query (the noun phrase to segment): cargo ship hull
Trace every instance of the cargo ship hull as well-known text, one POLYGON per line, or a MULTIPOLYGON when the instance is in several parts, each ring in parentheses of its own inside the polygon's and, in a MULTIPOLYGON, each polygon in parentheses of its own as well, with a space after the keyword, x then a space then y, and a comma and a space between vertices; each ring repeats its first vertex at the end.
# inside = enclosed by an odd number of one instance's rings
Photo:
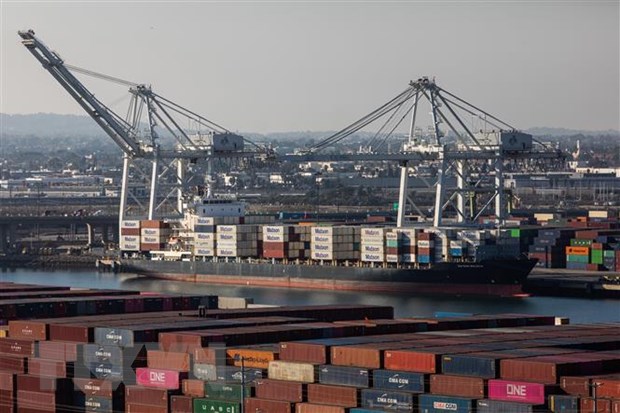
POLYGON ((362 291, 371 290, 376 291, 417 294, 419 293, 514 296, 522 293, 522 286, 537 260, 496 259, 472 263, 439 263, 429 268, 380 268, 345 266, 236 262, 171 261, 129 260, 121 261, 121 271, 156 278, 205 283, 291 288, 362 291))

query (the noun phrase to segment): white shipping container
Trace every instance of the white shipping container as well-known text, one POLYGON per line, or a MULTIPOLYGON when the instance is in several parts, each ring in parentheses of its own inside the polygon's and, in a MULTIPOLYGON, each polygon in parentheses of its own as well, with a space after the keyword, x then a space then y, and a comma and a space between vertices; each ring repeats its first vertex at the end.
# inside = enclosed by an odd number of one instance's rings
POLYGON ((195 247, 194 250, 194 255, 199 256, 207 256, 211 257, 216 256, 216 250, 213 248, 199 247, 195 247))
POLYGON ((142 228, 141 231, 141 235, 144 236, 155 236, 157 237, 168 236, 172 233, 170 228, 162 228, 164 229, 156 228, 142 228))
POLYGON ((402 254, 401 257, 401 262, 408 263, 415 263, 416 261, 416 255, 414 254, 402 254))
POLYGON ((365 262, 383 262, 384 260, 384 255, 381 253, 372 253, 362 252, 361 255, 361 260, 365 262))
POLYGON ((378 238, 382 239, 384 236, 384 232, 385 232, 384 228, 361 228, 361 233, 362 239, 367 238, 378 238))
POLYGON ((423 248, 432 248, 434 247, 434 243, 433 241, 425 240, 418 240, 417 245, 418 247, 423 248))
POLYGON ((120 243, 140 243, 140 238, 142 237, 135 235, 122 235, 120 238, 120 243))
POLYGON ((194 238, 195 240, 204 241, 215 241, 216 237, 216 234, 212 233, 194 233, 194 238))
POLYGON ((391 263, 395 263, 399 262, 399 256, 396 254, 387 254, 386 257, 386 261, 391 263))
POLYGON ((119 245, 121 251, 139 251, 140 249, 140 245, 139 243, 131 242, 125 242, 121 241, 119 245))
POLYGON ((268 379, 291 381, 309 383, 315 382, 315 367, 313 364, 284 361, 270 361, 268 368, 268 379))
POLYGON ((143 235, 141 238, 141 242, 144 243, 166 243, 168 239, 168 237, 163 237, 151 236, 143 235))
POLYGON ((383 245, 379 245, 371 244, 370 245, 366 244, 362 244, 361 247, 361 252, 364 253, 369 253, 382 254, 384 253, 384 249, 383 245))
POLYGON ((138 220, 125 220, 121 221, 121 228, 133 228, 135 229, 140 228, 140 221, 138 220))

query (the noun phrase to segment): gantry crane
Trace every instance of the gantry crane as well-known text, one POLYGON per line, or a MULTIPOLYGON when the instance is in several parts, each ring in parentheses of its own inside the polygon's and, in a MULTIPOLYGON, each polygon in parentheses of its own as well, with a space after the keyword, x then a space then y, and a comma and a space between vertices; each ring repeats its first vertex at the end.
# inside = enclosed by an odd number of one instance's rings
POLYGON ((503 175, 505 164, 512 162, 563 162, 566 155, 540 142, 437 85, 433 79, 423 77, 409 83, 405 90, 372 112, 316 144, 296 154, 276 155, 267 147, 257 145, 219 125, 153 92, 150 86, 120 80, 65 64, 57 54, 51 51, 37 38, 32 30, 18 32, 24 44, 52 75, 122 149, 124 154, 120 219, 125 219, 129 192, 128 176, 131 163, 145 158, 151 165, 148 217, 152 219, 158 206, 157 192, 167 172, 177 172, 170 183, 177 196, 177 212, 182 210, 182 196, 188 184, 185 174, 188 164, 199 159, 210 161, 219 158, 257 158, 299 163, 313 161, 356 162, 379 161, 397 162, 401 168, 397 226, 404 226, 407 203, 421 213, 410 194, 408 182, 411 168, 422 162, 438 163, 436 181, 427 183, 436 193, 432 220, 434 226, 442 227, 445 212, 449 207, 456 211, 458 225, 475 225, 479 217, 493 206, 497 223, 502 223, 508 214, 503 175), (101 103, 68 69, 116 81, 130 87, 132 100, 125 120, 101 103), (362 153, 341 154, 327 153, 323 151, 378 120, 385 120, 362 153), (407 141, 400 152, 379 151, 407 117, 410 117, 407 141), (429 106, 430 124, 426 137, 419 134, 417 125, 425 103, 429 106), (162 147, 157 125, 163 125, 165 133, 174 138, 176 147, 167 149, 162 147), (176 120, 172 114, 180 115, 197 125, 193 134, 176 120), (147 134, 143 137, 139 132, 146 111, 147 134), (452 175, 456 177, 456 187, 449 187, 447 178, 452 175), (476 201, 481 195, 486 195, 480 208, 476 201), (465 116, 472 116, 472 127, 464 120, 465 116), (474 118, 479 125, 479 131, 474 130, 474 118), (162 168, 160 162, 171 162, 162 168), (251 150, 244 148, 249 142, 251 150))
POLYGON ((174 198, 173 207, 177 214, 182 214, 184 195, 196 174, 187 174, 198 160, 207 160, 207 184, 209 184, 211 163, 215 159, 241 159, 254 158, 263 159, 271 156, 269 148, 260 146, 190 110, 154 92, 150 86, 127 81, 65 64, 62 58, 36 37, 33 30, 18 31, 23 44, 56 80, 115 142, 123 152, 123 166, 119 215, 119 220, 123 221, 132 214, 141 218, 153 219, 167 201, 174 198), (125 120, 103 103, 75 77, 72 71, 109 80, 129 87, 131 99, 125 120), (130 177, 136 177, 141 186, 149 182, 148 206, 142 204, 132 191, 130 177), (150 164, 150 173, 144 169, 144 161, 150 164), (135 205, 129 206, 129 197, 135 201, 135 205), (165 141, 173 143, 166 146, 165 141))

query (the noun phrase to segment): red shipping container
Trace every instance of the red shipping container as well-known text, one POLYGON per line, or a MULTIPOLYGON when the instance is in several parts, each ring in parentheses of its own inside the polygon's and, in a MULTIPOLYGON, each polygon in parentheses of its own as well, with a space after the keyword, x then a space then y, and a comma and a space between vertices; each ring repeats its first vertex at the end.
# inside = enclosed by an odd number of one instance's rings
POLYGON ((288 413, 292 413, 293 409, 292 403, 286 401, 278 400, 274 400, 255 398, 246 398, 245 401, 244 411, 249 413, 251 412, 288 413))
POLYGON ((560 385, 562 390, 568 394, 576 396, 585 397, 589 397, 591 394, 590 381, 590 377, 578 376, 562 376, 560 380, 560 385))
MULTIPOLYGON (((171 390, 180 389, 180 375, 184 374, 177 372, 179 371, 147 368, 136 368, 136 380, 137 384, 147 387, 153 387, 171 390)), ((187 374, 184 373, 185 378, 187 378, 187 374)))
POLYGON ((78 343, 73 342, 51 341, 40 341, 38 344, 38 357, 45 359, 69 362, 77 361, 78 358, 77 353, 78 343))
MULTIPOLYGON (((600 399, 597 395, 596 407, 597 413, 612 413, 612 407, 611 400, 607 399, 600 399)), ((586 397, 588 398, 580 398, 580 413, 594 413, 594 409, 595 403, 593 398, 586 397)))
POLYGON ((605 398, 620 399, 620 375, 615 377, 607 377, 593 378, 591 382, 600 384, 597 388, 597 397, 605 398))
POLYGON ((193 398, 188 396, 171 395, 171 400, 170 413, 193 413, 193 398))
POLYGON ((15 392, 8 390, 0 390, 0 411, 3 413, 15 413, 15 392))
POLYGON ((308 402, 312 403, 332 405, 346 407, 354 407, 358 406, 359 398, 359 389, 352 387, 319 384, 308 384, 308 402))
POLYGON ((4 338, 0 338, 0 353, 19 356, 26 356, 31 357, 35 356, 35 341, 31 340, 22 339, 4 338))
POLYGON ((32 322, 28 320, 13 320, 9 322, 9 337, 16 339, 39 340, 48 340, 48 330, 46 324, 38 322, 32 322))
POLYGON ((29 358, 28 365, 28 373, 33 375, 45 377, 50 377, 63 378, 72 377, 73 373, 73 363, 69 362, 69 363, 62 361, 52 360, 37 358, 29 358))
POLYGON ((7 391, 14 391, 15 389, 15 382, 16 378, 14 373, 0 371, 0 390, 7 391))
POLYGON ((168 407, 158 407, 150 405, 141 404, 129 402, 125 402, 125 413, 168 413, 168 407))
POLYGON ((17 373, 25 373, 27 368, 27 358, 23 357, 14 356, 6 355, 0 355, 0 371, 3 371, 17 373))
POLYGON ((603 369, 603 362, 600 360, 593 360, 584 354, 577 354, 557 356, 548 356, 517 359, 511 359, 501 360, 500 365, 501 378, 511 380, 519 380, 536 382, 546 384, 552 384, 559 383, 560 376, 575 374, 600 374, 603 369))
POLYGON ((474 377, 457 376, 449 375, 437 374, 430 377, 430 393, 432 394, 462 397, 480 399, 485 397, 485 379, 474 377))
POLYGON ((125 387, 125 399, 126 403, 131 403, 137 405, 146 405, 160 407, 167 409, 169 396, 169 391, 164 389, 141 387, 143 386, 130 385, 125 387))
POLYGON ((256 397, 263 399, 267 399, 288 401, 298 403, 304 401, 304 396, 307 390, 306 384, 299 382, 285 381, 269 379, 260 379, 255 381, 255 391, 256 397))
POLYGON ((285 361, 291 361, 318 364, 325 364, 329 363, 329 347, 324 345, 307 343, 293 342, 282 342, 280 345, 279 359, 285 361))
POLYGON ((611 409, 612 413, 620 413, 620 400, 612 400, 611 403, 611 409))
POLYGON ((186 379, 182 381, 182 391, 183 395, 187 396, 198 397, 205 397, 205 382, 201 380, 191 379, 186 379))
POLYGON ((384 367, 389 370, 399 370, 424 373, 438 373, 441 365, 441 357, 445 354, 457 354, 478 351, 481 349, 469 349, 465 346, 447 346, 443 347, 430 347, 418 349, 386 350, 384 354, 384 367))
POLYGON ((520 402, 537 405, 541 404, 545 404, 547 393, 553 390, 540 383, 499 380, 490 379, 488 383, 488 395, 489 399, 516 402, 520 402))
POLYGON ((149 350, 147 353, 147 364, 149 368, 156 369, 172 370, 182 372, 189 372, 190 366, 190 355, 186 353, 155 350, 149 350))
POLYGON ((297 403, 295 406, 295 413, 346 413, 347 409, 342 407, 336 406, 321 405, 317 404, 305 403, 297 403))
POLYGON ((54 393, 37 392, 31 391, 17 390, 17 404, 18 412, 27 411, 56 412, 57 404, 62 404, 63 400, 58 400, 57 395, 54 393))

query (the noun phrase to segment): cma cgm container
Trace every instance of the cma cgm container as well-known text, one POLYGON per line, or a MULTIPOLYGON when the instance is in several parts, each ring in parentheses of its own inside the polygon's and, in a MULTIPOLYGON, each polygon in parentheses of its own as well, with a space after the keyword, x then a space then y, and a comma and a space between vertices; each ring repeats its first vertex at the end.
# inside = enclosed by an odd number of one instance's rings
POLYGON ((373 388, 391 390, 412 392, 413 393, 425 393, 425 375, 421 373, 408 372, 402 371, 380 370, 373 370, 373 388))
POLYGON ((417 401, 416 397, 412 393, 371 389, 363 389, 361 392, 361 401, 362 407, 385 409, 410 412, 412 411, 417 401))
POLYGON ((473 413, 476 409, 476 399, 463 398, 457 397, 439 395, 425 394, 421 394, 418 399, 419 413, 444 413, 448 412, 461 413, 473 413))

